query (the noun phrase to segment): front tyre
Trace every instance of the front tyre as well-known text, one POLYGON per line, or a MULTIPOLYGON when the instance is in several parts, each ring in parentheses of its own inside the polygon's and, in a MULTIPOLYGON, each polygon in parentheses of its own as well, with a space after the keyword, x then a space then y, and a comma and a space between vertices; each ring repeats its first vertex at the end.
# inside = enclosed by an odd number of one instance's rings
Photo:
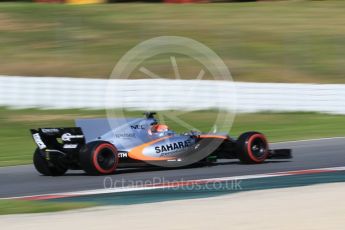
POLYGON ((53 164, 52 162, 48 162, 44 157, 41 150, 38 148, 37 148, 34 153, 33 160, 34 166, 39 173, 46 176, 61 176, 65 174, 68 169, 68 167, 61 165, 53 164))
POLYGON ((258 164, 264 162, 267 158, 269 154, 268 142, 267 142, 266 138, 263 134, 256 132, 249 132, 242 134, 238 139, 236 145, 236 151, 241 162, 249 164, 258 164))
POLYGON ((85 147, 81 149, 79 156, 80 163, 85 172, 90 175, 104 175, 113 173, 116 169, 119 161, 118 156, 118 152, 114 145, 108 142, 102 141, 89 142, 85 147))

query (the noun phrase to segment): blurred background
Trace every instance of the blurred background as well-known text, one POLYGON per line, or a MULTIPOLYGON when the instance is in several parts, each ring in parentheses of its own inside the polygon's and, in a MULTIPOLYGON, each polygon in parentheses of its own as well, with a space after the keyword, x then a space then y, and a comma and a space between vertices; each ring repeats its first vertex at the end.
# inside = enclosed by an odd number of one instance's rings
MULTIPOLYGON (((164 35, 183 36, 195 39, 213 49, 228 65, 235 81, 276 82, 330 83, 344 83, 344 1, 294 1, 266 1, 233 3, 201 4, 124 3, 116 4, 55 4, 22 2, 18 1, 4 2, 0 5, 0 31, 1 57, 0 70, 3 75, 47 76, 107 78, 118 59, 136 44, 150 38, 164 35)), ((170 76, 170 66, 162 65, 157 57, 154 64, 161 74, 170 76)), ((194 75, 193 69, 183 65, 185 75, 194 75)), ((67 0, 66 3, 86 3, 92 0, 67 0)))
MULTIPOLYGON (((246 104, 236 117, 231 134, 236 136, 246 130, 256 130, 266 133, 272 142, 323 137, 343 136, 345 132, 344 100, 345 68, 345 1, 337 0, 312 1, 307 0, 267 1, 225 1, 185 0, 146 1, 104 0, 44 0, 28 1, 1 1, 0 8, 0 166, 31 163, 32 152, 34 148, 28 129, 38 127, 72 126, 75 118, 82 117, 104 117, 106 113, 100 101, 96 106, 85 106, 89 99, 93 83, 89 83, 90 79, 100 80, 108 79, 117 61, 129 50, 142 41, 159 36, 181 36, 194 39, 206 45, 218 54, 229 68, 235 81, 239 83, 240 105, 246 104), (67 104, 72 100, 69 95, 77 94, 80 89, 79 106, 74 103, 72 106, 55 106, 58 101, 67 104), (56 87, 63 85, 68 89, 62 94, 56 87), (48 97, 51 106, 39 103, 48 97), (78 78, 82 82, 70 82, 69 78, 78 78)), ((200 112, 192 112, 184 115, 183 120, 202 130, 210 127, 217 112, 211 109, 200 112)), ((166 78, 175 78, 169 59, 163 56, 157 56, 147 62, 146 67, 155 73, 166 78)), ((183 79, 194 79, 199 70, 199 66, 187 57, 179 56, 177 60, 183 79)), ((173 128, 181 132, 186 129, 168 118, 166 122, 173 128)), ((141 72, 135 72, 131 78, 135 79, 142 78, 141 72)), ((128 115, 138 116, 141 112, 131 110, 128 115)), ((209 75, 205 75, 205 80, 213 80, 209 75)))

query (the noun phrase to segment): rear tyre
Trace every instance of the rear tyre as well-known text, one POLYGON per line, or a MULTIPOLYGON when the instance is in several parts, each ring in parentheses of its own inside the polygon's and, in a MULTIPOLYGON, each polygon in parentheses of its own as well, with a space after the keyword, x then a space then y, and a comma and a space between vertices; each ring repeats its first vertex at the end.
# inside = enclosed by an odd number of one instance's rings
POLYGON ((269 154, 268 142, 267 142, 266 138, 263 134, 256 132, 249 132, 242 134, 238 139, 236 145, 236 151, 241 162, 249 164, 258 164, 264 162, 267 158, 269 154))
POLYGON ((39 173, 46 176, 61 176, 65 174, 68 169, 68 167, 61 165, 53 164, 52 162, 48 162, 43 156, 42 151, 38 148, 37 148, 34 153, 33 160, 34 166, 39 173))
POLYGON ((85 172, 90 175, 104 175, 113 173, 116 169, 119 161, 118 156, 118 152, 114 145, 108 142, 102 141, 94 141, 96 142, 91 142, 87 144, 84 148, 82 148, 79 155, 80 163, 85 172))

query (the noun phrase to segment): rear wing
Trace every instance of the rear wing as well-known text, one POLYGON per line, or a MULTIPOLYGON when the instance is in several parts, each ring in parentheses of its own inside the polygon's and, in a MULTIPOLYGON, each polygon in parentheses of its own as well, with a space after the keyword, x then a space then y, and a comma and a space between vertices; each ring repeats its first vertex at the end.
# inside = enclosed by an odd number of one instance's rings
POLYGON ((31 133, 34 140, 39 149, 44 150, 51 150, 65 153, 66 152, 74 151, 81 148, 85 144, 85 140, 84 135, 80 127, 73 127, 71 128, 48 128, 30 129, 31 133))

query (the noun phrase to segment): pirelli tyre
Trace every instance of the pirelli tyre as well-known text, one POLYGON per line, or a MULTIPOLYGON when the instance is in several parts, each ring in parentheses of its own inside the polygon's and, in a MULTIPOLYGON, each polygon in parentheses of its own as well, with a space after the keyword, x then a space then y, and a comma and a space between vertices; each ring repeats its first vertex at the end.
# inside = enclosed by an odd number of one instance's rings
POLYGON ((41 150, 38 148, 37 148, 34 153, 33 160, 34 166, 39 173, 46 176, 61 176, 65 174, 68 169, 68 167, 61 165, 53 164, 52 162, 48 162, 44 157, 41 150))
POLYGON ((79 158, 81 166, 86 173, 90 175, 104 175, 114 173, 117 167, 119 160, 118 156, 118 152, 115 146, 108 142, 102 141, 94 141, 96 142, 91 142, 87 144, 81 150, 79 154, 79 158))
POLYGON ((236 145, 236 151, 241 162, 249 164, 258 164, 264 162, 267 158, 269 154, 269 150, 268 143, 265 136, 263 134, 256 132, 249 132, 242 134, 238 139, 236 145))

